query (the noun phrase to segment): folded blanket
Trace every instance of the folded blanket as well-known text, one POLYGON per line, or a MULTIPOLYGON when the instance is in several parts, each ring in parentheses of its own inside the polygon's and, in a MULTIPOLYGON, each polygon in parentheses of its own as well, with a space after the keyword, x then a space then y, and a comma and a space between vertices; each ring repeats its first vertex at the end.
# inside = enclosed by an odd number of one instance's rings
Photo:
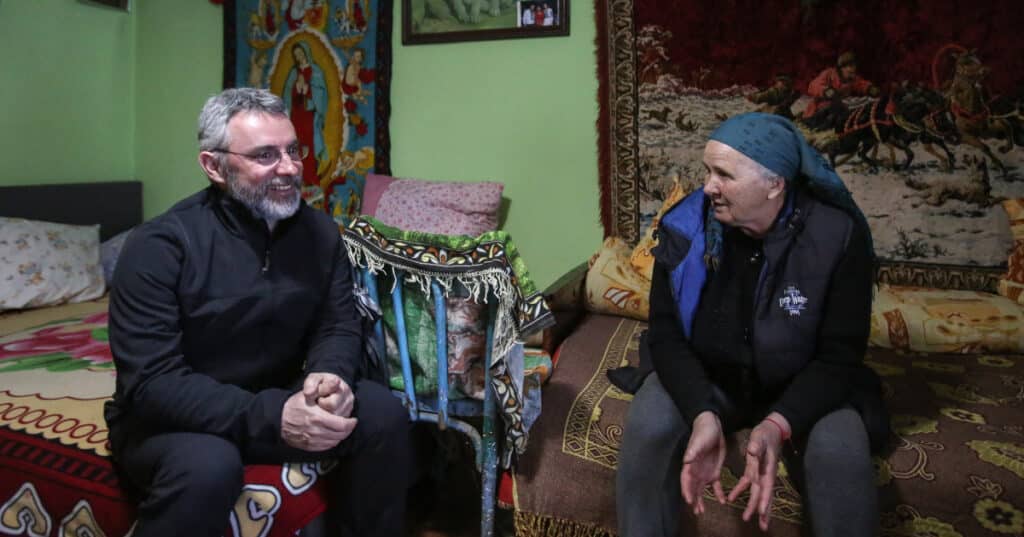
MULTIPOLYGON (((487 232, 477 237, 440 235, 402 230, 387 226, 370 217, 360 216, 350 223, 343 236, 350 258, 355 266, 367 269, 396 285, 396 270, 403 274, 402 284, 407 288, 420 289, 423 298, 429 298, 431 283, 436 281, 447 295, 468 294, 468 299, 478 304, 496 299, 493 342, 492 383, 505 426, 505 449, 502 455, 502 466, 509 467, 513 453, 522 453, 526 446, 526 428, 524 424, 522 378, 515 379, 518 368, 511 368, 507 358, 515 343, 530 334, 554 324, 554 319, 542 295, 538 292, 518 251, 506 231, 487 232)), ((416 390, 420 392, 436 389, 435 353, 430 352, 434 335, 432 330, 418 330, 419 323, 415 322, 412 330, 408 330, 414 363, 417 373, 416 390)), ((471 396, 478 394, 467 368, 457 355, 449 355, 449 371, 468 378, 457 377, 452 384, 471 396)), ((430 312, 430 307, 411 310, 421 316, 430 312)), ((459 346, 449 345, 453 352, 459 346)), ((391 290, 382 288, 381 295, 391 290)))

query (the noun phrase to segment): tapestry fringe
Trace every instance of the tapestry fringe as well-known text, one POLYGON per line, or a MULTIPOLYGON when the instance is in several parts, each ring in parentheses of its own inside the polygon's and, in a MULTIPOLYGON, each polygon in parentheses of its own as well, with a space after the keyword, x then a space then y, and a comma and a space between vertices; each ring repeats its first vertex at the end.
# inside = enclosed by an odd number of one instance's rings
POLYGON ((411 267, 398 267, 389 263, 354 239, 343 236, 350 260, 356 266, 366 268, 373 274, 390 274, 392 281, 391 293, 398 281, 396 271, 401 270, 404 275, 404 282, 414 284, 429 298, 431 294, 431 283, 436 280, 442 288, 444 296, 448 296, 453 284, 457 282, 467 289, 473 301, 477 303, 487 303, 492 293, 498 300, 493 336, 492 368, 499 360, 504 360, 521 335, 516 322, 516 288, 508 275, 503 269, 493 267, 482 269, 473 273, 452 274, 411 267))
POLYGON ((591 524, 518 511, 516 511, 514 517, 514 527, 516 537, 616 537, 616 534, 602 527, 591 524))

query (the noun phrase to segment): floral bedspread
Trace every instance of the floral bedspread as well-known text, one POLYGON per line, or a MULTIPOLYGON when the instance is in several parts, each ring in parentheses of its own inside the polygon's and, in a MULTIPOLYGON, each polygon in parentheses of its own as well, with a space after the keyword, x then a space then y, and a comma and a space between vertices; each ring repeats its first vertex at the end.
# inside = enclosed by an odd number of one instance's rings
MULTIPOLYGON (((124 497, 109 458, 108 430, 103 415, 103 405, 114 391, 115 371, 107 336, 107 305, 103 300, 0 317, 0 345, 0 534, 42 536, 73 535, 127 535, 134 521, 134 504, 124 497), (24 329, 20 314, 31 318, 33 326, 24 329), (21 325, 11 330, 3 327, 21 325)), ((246 467, 246 487, 226 521, 226 536, 291 536, 325 508, 320 477, 326 469, 314 464, 289 464, 281 465, 254 465, 246 467)))

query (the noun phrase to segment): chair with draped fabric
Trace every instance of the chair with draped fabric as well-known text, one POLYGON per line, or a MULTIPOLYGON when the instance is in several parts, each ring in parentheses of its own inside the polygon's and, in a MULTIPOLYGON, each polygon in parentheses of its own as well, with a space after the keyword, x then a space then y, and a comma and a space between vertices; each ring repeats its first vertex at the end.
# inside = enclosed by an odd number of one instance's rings
POLYGON ((396 366, 394 373, 384 373, 396 395, 402 399, 412 421, 435 423, 440 430, 452 429, 465 435, 474 447, 477 468, 481 477, 481 536, 490 537, 493 531, 498 466, 508 467, 513 456, 526 448, 523 415, 522 381, 514 378, 522 375, 522 353, 513 353, 517 340, 552 323, 552 315, 527 274, 525 267, 506 231, 489 232, 479 237, 437 235, 397 230, 368 217, 359 217, 348 225, 343 236, 356 272, 357 295, 369 298, 363 309, 383 308, 373 313, 372 354, 396 366), (459 300, 477 304, 484 317, 480 322, 486 327, 479 361, 483 371, 482 384, 476 379, 476 389, 450 385, 450 379, 463 379, 450 370, 451 304, 457 294, 459 300), (480 421, 480 431, 466 420, 480 421), (518 355, 519 363, 512 363, 509 357, 518 355), (423 323, 430 323, 429 335, 423 323))

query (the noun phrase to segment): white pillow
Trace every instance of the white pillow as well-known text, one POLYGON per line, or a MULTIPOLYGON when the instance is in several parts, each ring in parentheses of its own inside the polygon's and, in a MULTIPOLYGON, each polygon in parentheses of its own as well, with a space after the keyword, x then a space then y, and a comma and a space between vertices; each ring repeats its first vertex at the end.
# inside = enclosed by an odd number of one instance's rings
POLYGON ((56 305, 71 302, 80 302, 100 297, 106 291, 100 260, 99 225, 77 226, 5 217, 0 217, 0 310, 56 305))

